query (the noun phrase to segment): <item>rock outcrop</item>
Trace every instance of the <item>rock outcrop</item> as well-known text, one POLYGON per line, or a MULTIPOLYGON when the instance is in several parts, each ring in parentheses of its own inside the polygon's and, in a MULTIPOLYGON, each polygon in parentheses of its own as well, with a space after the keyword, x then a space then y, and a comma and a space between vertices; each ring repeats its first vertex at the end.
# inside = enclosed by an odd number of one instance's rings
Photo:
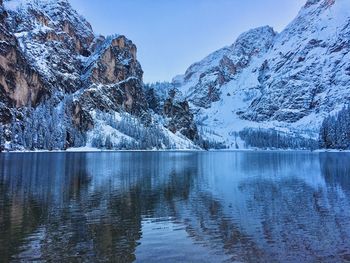
POLYGON ((147 110, 148 106, 143 91, 143 72, 141 66, 136 57, 136 46, 124 36, 114 36, 104 40, 91 56, 91 58, 86 62, 85 84, 89 86, 80 97, 81 103, 86 108, 92 107, 104 111, 112 110, 113 111, 119 111, 124 110, 134 115, 139 116, 143 115, 147 110))
POLYGON ((197 127, 194 121, 194 117, 192 112, 191 112, 189 104, 186 100, 182 101, 178 101, 175 99, 176 93, 175 89, 169 92, 169 98, 165 100, 163 107, 163 113, 165 117, 169 120, 166 126, 169 130, 175 133, 179 132, 191 140, 195 141, 199 139, 197 127))
POLYGON ((190 106, 188 101, 184 99, 182 93, 178 90, 177 90, 173 84, 165 82, 161 83, 158 83, 146 85, 145 89, 146 91, 146 98, 149 105, 150 109, 158 115, 164 117, 164 126, 168 129, 174 134, 178 133, 181 134, 192 141, 196 142, 199 140, 199 136, 197 126, 194 119, 194 114, 190 106))

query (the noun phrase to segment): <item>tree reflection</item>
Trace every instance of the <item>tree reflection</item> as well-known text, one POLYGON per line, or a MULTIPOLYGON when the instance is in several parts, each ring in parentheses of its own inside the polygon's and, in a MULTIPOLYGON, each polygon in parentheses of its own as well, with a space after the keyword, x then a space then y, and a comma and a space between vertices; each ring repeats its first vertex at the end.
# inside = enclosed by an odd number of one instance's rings
MULTIPOLYGON (((284 154, 274 157, 279 161, 264 158, 264 155, 257 162, 266 163, 260 167, 271 167, 270 172, 276 172, 276 178, 256 177, 242 181, 239 186, 241 191, 247 196, 246 207, 250 217, 255 218, 256 226, 253 233, 260 248, 269 253, 266 259, 274 259, 278 261, 316 261, 339 262, 349 259, 350 251, 349 247, 350 233, 350 204, 349 199, 344 199, 336 187, 329 183, 336 181, 341 184, 348 181, 346 174, 347 168, 342 166, 340 162, 322 154, 320 156, 320 165, 309 169, 309 164, 317 160, 314 155, 304 155, 299 159, 289 158, 284 154), (325 182, 321 182, 322 177, 312 182, 309 178, 317 178, 317 176, 324 176, 325 182)), ((344 188, 349 189, 348 183, 344 188)), ((252 161, 248 158, 248 162, 252 161)))
MULTIPOLYGON (((0 215, 1 228, 0 236, 1 248, 0 252, 1 258, 9 260, 14 257, 20 260, 25 260, 35 254, 41 259, 52 261, 67 261, 71 262, 80 261, 87 258, 91 261, 109 261, 113 259, 120 262, 131 262, 135 260, 135 251, 142 234, 141 224, 143 215, 154 216, 168 216, 170 209, 164 209, 163 203, 167 203, 171 207, 176 199, 184 200, 188 198, 194 173, 165 155, 159 159, 159 155, 116 154, 107 157, 103 154, 75 154, 51 154, 1 155, 0 163, 2 168, 0 179, 1 185, 0 191, 1 199, 0 215), (165 172, 160 179, 159 172, 165 172), (103 174, 106 169, 109 175, 103 174)), ((192 164, 189 169, 196 166, 192 164)))
POLYGON ((321 171, 328 185, 335 186, 340 185, 344 191, 349 193, 350 189, 350 153, 321 153, 319 158, 321 166, 321 171))
POLYGON ((191 240, 216 254, 226 254, 230 260, 249 262, 308 261, 343 261, 349 258, 350 223, 349 180, 350 163, 348 155, 277 153, 88 153, 0 154, 0 258, 6 261, 37 260, 73 262, 89 261, 94 262, 134 262, 137 258, 137 248, 143 239, 143 223, 146 217, 156 220, 171 217, 174 222, 180 222, 191 240))

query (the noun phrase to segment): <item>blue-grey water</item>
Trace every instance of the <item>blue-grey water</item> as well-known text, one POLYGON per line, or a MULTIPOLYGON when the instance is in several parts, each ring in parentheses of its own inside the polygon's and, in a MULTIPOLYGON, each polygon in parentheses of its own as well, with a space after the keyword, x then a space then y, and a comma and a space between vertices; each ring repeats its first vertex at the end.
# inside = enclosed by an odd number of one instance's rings
POLYGON ((266 152, 119 152, 115 153, 48 153, 0 154, 0 262, 237 262, 341 262, 350 261, 350 153, 266 152))

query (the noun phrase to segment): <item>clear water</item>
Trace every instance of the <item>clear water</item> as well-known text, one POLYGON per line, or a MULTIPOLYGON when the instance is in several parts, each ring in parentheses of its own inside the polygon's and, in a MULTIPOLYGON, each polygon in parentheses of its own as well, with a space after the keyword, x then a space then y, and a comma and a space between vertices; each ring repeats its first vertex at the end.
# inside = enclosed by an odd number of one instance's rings
POLYGON ((201 153, 181 152, 133 153, 46 153, 24 154, 0 154, 0 262, 134 262, 342 262, 350 260, 350 154, 332 153, 276 152, 209 152, 201 153))

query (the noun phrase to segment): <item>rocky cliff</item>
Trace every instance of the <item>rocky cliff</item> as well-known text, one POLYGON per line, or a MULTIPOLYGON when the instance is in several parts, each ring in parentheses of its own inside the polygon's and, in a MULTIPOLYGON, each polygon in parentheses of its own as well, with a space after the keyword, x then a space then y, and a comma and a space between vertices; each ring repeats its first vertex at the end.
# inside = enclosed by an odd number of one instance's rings
POLYGON ((174 133, 179 133, 188 138, 192 141, 196 142, 200 139, 198 133, 197 125, 195 122, 193 113, 189 105, 189 102, 183 98, 183 94, 170 83, 164 82, 160 83, 149 84, 145 86, 146 98, 149 104, 150 109, 158 115, 163 117, 163 125, 168 129, 174 133))
POLYGON ((306 137, 317 138, 320 126, 325 116, 336 113, 349 101, 350 93, 350 41, 350 2, 346 0, 308 0, 295 19, 280 33, 275 33, 273 29, 269 27, 257 28, 241 35, 234 44, 213 53, 203 60, 191 66, 184 75, 174 78, 173 84, 178 88, 191 103, 196 112, 196 121, 206 130, 215 130, 215 137, 233 147, 237 142, 242 148, 243 144, 237 136, 239 132, 247 128, 275 129, 281 132, 293 135, 298 134, 306 137))
MULTIPOLYGON (((40 100, 40 99, 47 91, 39 75, 27 62, 21 51, 17 40, 8 29, 5 24, 6 19, 8 18, 8 14, 4 9, 1 2, 0 11, 0 59, 0 92, 1 104, 10 107, 19 107, 29 105, 36 105, 40 100)), ((11 113, 3 107, 1 108, 0 121, 5 123, 9 123, 11 119, 11 113)))
POLYGON ((193 136, 177 135, 173 133, 158 121, 158 117, 153 115, 145 98, 142 68, 137 59, 137 48, 126 36, 118 35, 105 37, 96 35, 93 31, 91 25, 72 8, 67 0, 47 0, 43 1, 27 0, 6 0, 1 4, 0 13, 0 128, 0 144, 2 149, 10 150, 39 149, 65 149, 73 147, 90 147, 115 149, 136 148, 196 148, 191 140, 193 136))

